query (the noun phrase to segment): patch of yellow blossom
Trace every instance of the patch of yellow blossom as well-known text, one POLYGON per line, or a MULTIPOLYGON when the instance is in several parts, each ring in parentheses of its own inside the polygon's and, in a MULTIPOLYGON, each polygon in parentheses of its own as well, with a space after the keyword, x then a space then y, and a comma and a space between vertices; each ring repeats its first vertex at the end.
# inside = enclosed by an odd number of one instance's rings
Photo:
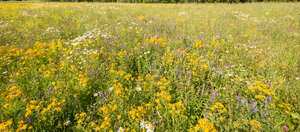
POLYGON ((98 109, 99 112, 106 116, 109 116, 109 113, 113 112, 117 109, 117 105, 113 103, 109 104, 107 104, 103 106, 98 109))
POLYGON ((192 44, 193 46, 193 48, 201 48, 203 45, 202 40, 199 40, 197 41, 192 44))
POLYGON ((265 100, 266 96, 273 96, 275 100, 276 99, 277 99, 275 92, 275 91, 271 89, 265 84, 261 81, 258 81, 254 82, 253 86, 249 86, 247 90, 244 91, 247 93, 256 93, 259 95, 255 95, 255 99, 257 99, 263 101, 265 100))
POLYGON ((9 126, 13 123, 12 119, 9 120, 5 122, 1 123, 0 124, 0 131, 4 131, 9 129, 9 126))
POLYGON ((22 93, 22 89, 17 86, 13 85, 14 86, 10 86, 6 91, 1 94, 1 96, 4 96, 7 102, 8 101, 15 99, 16 97, 20 97, 20 96, 22 93))
POLYGON ((181 102, 176 102, 178 103, 170 104, 169 103, 169 107, 172 108, 168 111, 174 116, 174 115, 178 115, 187 119, 188 118, 180 113, 184 112, 185 108, 184 104, 181 102))
POLYGON ((209 122, 207 119, 203 118, 198 120, 198 124, 196 125, 192 128, 189 130, 192 132, 202 131, 207 132, 217 132, 217 131, 214 126, 213 123, 209 122))
POLYGON ((252 130, 258 132, 258 130, 256 130, 262 128, 261 123, 259 121, 255 120, 251 120, 250 123, 250 127, 251 125, 252 130))
POLYGON ((30 4, 26 3, 28 4, 23 3, 25 4, 21 3, 23 4, 19 3, 7 3, 3 4, 0 4, 0 9, 12 9, 13 10, 23 8, 27 8, 35 6, 32 4, 30 4))
POLYGON ((279 106, 278 107, 283 109, 286 114, 290 114, 291 109, 291 105, 286 103, 281 103, 277 105, 279 106))
POLYGON ((136 107, 138 108, 134 108, 127 112, 129 117, 133 120, 136 120, 134 121, 138 122, 143 119, 143 118, 147 112, 146 108, 145 108, 141 106, 136 107))
POLYGON ((210 108, 210 110, 213 110, 211 111, 222 113, 227 112, 227 110, 222 103, 218 102, 216 102, 215 105, 210 108))
POLYGON ((166 42, 163 38, 159 37, 152 37, 149 39, 148 40, 149 43, 155 45, 153 46, 157 46, 166 47, 167 43, 166 42))
POLYGON ((95 129, 93 130, 98 131, 106 131, 109 127, 110 129, 111 124, 110 123, 111 119, 107 117, 105 117, 103 122, 102 122, 100 126, 95 127, 95 129))

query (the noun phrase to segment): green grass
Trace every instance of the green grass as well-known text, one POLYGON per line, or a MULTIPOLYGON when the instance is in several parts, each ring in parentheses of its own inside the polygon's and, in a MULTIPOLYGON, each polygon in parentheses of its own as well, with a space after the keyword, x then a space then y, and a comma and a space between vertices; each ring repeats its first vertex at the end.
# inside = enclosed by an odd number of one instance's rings
POLYGON ((106 3, 0 3, 0 131, 39 131, 43 130, 52 131, 117 131, 123 129, 127 131, 141 131, 145 130, 164 131, 283 131, 299 131, 299 101, 300 73, 299 69, 300 33, 300 3, 266 3, 232 4, 118 4, 106 3))

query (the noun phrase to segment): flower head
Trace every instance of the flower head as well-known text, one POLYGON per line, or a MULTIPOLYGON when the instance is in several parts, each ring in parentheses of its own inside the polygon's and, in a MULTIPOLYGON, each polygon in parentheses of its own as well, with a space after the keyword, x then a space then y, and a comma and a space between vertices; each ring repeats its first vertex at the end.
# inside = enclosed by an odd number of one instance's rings
POLYGON ((281 127, 286 131, 288 131, 290 129, 286 126, 281 127))

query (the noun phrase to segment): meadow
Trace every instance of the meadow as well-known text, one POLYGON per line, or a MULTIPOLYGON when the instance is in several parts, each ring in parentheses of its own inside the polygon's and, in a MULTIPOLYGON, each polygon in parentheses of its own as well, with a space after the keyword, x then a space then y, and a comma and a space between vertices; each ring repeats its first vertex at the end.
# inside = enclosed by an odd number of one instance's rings
POLYGON ((177 132, 187 132, 202 131, 206 132, 227 131, 233 132, 244 131, 254 132, 265 131, 300 131, 299 125, 300 119, 300 69, 300 3, 258 3, 236 4, 128 4, 106 3, 0 3, 0 131, 102 131, 159 132, 164 131, 177 132))

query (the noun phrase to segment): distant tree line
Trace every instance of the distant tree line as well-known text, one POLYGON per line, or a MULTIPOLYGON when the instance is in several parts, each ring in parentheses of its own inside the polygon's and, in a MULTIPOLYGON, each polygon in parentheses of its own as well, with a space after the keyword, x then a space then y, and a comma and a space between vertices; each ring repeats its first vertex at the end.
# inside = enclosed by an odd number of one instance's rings
MULTIPOLYGON (((299 2, 300 0, 40 0, 46 2, 52 2, 50 1, 57 2, 112 2, 129 3, 237 3, 254 2, 297 2, 297 1, 299 2)), ((0 0, 1 1, 29 1, 27 0, 0 0)))

